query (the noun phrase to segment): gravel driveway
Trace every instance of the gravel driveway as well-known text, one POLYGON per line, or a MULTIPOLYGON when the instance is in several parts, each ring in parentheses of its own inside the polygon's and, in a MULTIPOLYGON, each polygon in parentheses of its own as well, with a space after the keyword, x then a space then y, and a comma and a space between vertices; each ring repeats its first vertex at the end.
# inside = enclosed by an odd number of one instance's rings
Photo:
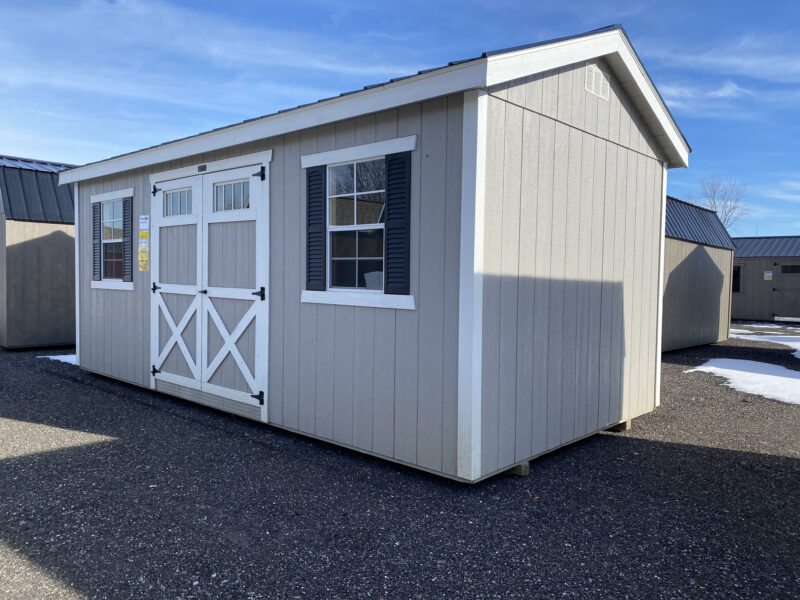
POLYGON ((708 373, 682 373, 714 356, 770 361, 800 371, 800 361, 780 346, 737 339, 718 345, 664 355, 662 406, 636 421, 629 433, 603 433, 534 461, 529 478, 502 475, 473 486, 462 485, 79 371, 75 366, 38 358, 34 352, 0 352, 0 598, 591 598, 800 598, 800 408, 736 392, 708 373))

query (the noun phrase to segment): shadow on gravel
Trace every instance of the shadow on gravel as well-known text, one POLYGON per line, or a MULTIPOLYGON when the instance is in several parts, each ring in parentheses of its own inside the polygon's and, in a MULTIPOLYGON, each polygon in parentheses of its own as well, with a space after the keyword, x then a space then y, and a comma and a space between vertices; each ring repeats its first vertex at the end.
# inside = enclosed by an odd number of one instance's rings
POLYGON ((800 475, 800 461, 789 458, 602 434, 534 461, 530 478, 500 476, 474 486, 461 485, 199 407, 84 374, 59 364, 35 372, 38 386, 12 397, 5 380, 0 388, 0 417, 106 435, 114 441, 0 460, 0 542, 85 594, 112 597, 364 597, 533 597, 539 596, 614 597, 691 596, 704 590, 721 596, 753 596, 742 590, 766 589, 771 597, 791 597, 796 591, 800 511, 796 498, 800 475))
POLYGON ((697 366, 713 358, 728 358, 764 362, 783 366, 789 369, 800 371, 800 359, 794 356, 794 351, 790 348, 769 342, 733 338, 727 341, 709 345, 663 353, 661 363, 681 365, 689 368, 697 366))

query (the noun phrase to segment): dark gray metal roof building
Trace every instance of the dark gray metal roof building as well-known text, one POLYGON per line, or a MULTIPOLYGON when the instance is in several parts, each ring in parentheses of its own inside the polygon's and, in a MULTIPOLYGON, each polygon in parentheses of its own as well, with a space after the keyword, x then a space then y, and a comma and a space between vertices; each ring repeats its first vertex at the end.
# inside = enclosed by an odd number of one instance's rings
POLYGON ((58 186, 58 173, 74 165, 6 156, 0 156, 0 198, 2 198, 2 209, 6 219, 25 221, 72 224, 74 220, 72 184, 58 186))
POLYGON ((734 242, 714 211, 681 200, 667 195, 665 234, 668 237, 726 249, 734 250, 734 242))
POLYGON ((778 257, 791 258, 800 258, 800 236, 773 236, 771 237, 742 237, 732 238, 735 245, 734 258, 774 258, 778 257))

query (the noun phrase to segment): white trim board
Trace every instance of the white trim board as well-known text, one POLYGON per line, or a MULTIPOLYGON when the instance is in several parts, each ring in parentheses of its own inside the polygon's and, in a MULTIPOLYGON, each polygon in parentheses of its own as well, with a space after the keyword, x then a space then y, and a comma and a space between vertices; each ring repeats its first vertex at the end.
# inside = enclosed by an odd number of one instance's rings
POLYGON ((472 481, 481 477, 481 417, 483 292, 484 229, 483 221, 485 198, 487 119, 488 102, 486 91, 468 91, 464 96, 462 143, 462 178, 459 295, 458 381, 457 402, 457 476, 472 481))
POLYGON ((350 292, 335 290, 324 291, 302 290, 301 295, 301 303, 340 305, 349 306, 383 308, 407 310, 415 310, 415 300, 413 295, 399 295, 379 293, 373 293, 354 291, 350 292))
POLYGON ((306 168, 323 165, 329 165, 342 162, 355 161, 396 153, 415 150, 417 135, 403 137, 356 146, 301 156, 301 167, 306 168))
POLYGON ((202 175, 208 173, 237 168, 246 166, 267 165, 271 162, 273 151, 270 149, 262 152, 253 153, 232 158, 202 163, 171 170, 150 174, 149 178, 150 184, 161 183, 176 179, 180 179, 196 175, 202 175))
POLYGON ((102 202, 119 199, 133 197, 134 195, 134 188, 127 188, 125 189, 117 190, 109 192, 94 194, 90 196, 90 203, 102 202))
POLYGON ((667 178, 668 168, 666 163, 662 163, 662 179, 660 220, 659 261, 658 286, 657 315, 656 349, 655 398, 655 407, 660 406, 661 377, 661 361, 663 329, 662 325, 663 315, 665 240, 666 207, 667 197, 667 178))
POLYGON ((91 280, 91 288, 94 289, 121 290, 126 291, 130 291, 134 290, 134 283, 130 282, 114 280, 91 280))
POLYGON ((632 82, 640 93, 631 95, 657 139, 662 140, 670 157, 670 167, 687 167, 689 150, 677 126, 661 100, 623 32, 615 29, 493 55, 445 67, 367 89, 183 139, 61 172, 58 180, 62 184, 94 178, 225 148, 419 102, 433 98, 486 87, 532 75, 551 69, 606 55, 621 82, 632 82))
POLYGON ((75 337, 76 365, 80 366, 80 313, 81 309, 80 298, 80 242, 80 230, 79 226, 80 216, 79 207, 80 203, 79 198, 79 183, 75 181, 73 191, 74 215, 74 260, 75 302, 75 337))

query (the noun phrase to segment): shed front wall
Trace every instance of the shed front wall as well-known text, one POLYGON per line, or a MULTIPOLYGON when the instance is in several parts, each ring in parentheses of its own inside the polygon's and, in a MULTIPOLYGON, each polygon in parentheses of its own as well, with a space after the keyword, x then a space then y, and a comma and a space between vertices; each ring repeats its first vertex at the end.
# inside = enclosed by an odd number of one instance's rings
POLYGON ((150 272, 133 271, 134 291, 91 289, 91 194, 134 187, 133 220, 150 211, 149 174, 272 149, 270 180, 270 288, 268 421, 281 427, 438 472, 456 475, 458 306, 463 95, 454 95, 329 125, 86 182, 80 183, 80 363, 83 368, 143 386, 149 386, 150 272), (418 146, 412 155, 411 228, 411 291, 417 307, 414 311, 301 303, 300 297, 305 281, 305 179, 299 157, 308 154, 416 134, 418 146))
POLYGON ((5 271, 2 281, 4 289, 3 315, 4 330, 0 337, 4 346, 12 348, 70 345, 75 343, 74 225, 68 224, 42 223, 25 221, 3 220, 4 239, 5 271))
POLYGON ((800 274, 794 273, 785 274, 781 272, 781 265, 800 265, 800 258, 734 258, 733 264, 740 267, 740 292, 732 293, 732 318, 748 320, 773 320, 775 316, 784 317, 800 318, 800 274), (772 271, 772 280, 764 280, 765 271, 772 271))
POLYGON ((668 237, 665 241, 662 342, 662 352, 716 342, 727 339, 730 320, 731 296, 731 285, 733 254, 731 250, 707 246, 668 237))
POLYGON ((656 403, 658 351, 657 335, 663 169, 659 150, 612 75, 608 102, 584 91, 585 64, 577 64, 489 90, 487 127, 482 362, 481 471, 484 476, 653 409, 656 403))

